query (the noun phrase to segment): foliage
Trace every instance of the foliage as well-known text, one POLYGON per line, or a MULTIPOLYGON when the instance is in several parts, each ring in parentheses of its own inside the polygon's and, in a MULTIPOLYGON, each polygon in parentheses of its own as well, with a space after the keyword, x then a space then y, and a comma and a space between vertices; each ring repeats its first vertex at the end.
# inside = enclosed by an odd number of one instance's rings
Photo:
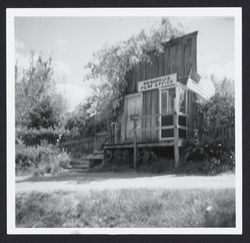
POLYGON ((157 158, 157 155, 153 152, 151 148, 147 147, 143 148, 142 148, 140 152, 139 150, 138 157, 138 162, 142 163, 143 164, 150 164, 156 162, 157 158))
POLYGON ((38 128, 40 129, 35 128, 31 128, 29 129, 18 127, 16 130, 16 137, 20 140, 25 144, 30 146, 35 145, 40 145, 43 141, 47 141, 50 144, 59 144, 66 141, 73 140, 77 140, 81 137, 79 131, 75 129, 70 130, 63 127, 59 127, 51 128, 53 127, 45 128, 38 128))
POLYGON ((69 155, 65 152, 50 144, 43 143, 43 144, 35 147, 33 146, 27 146, 23 144, 19 145, 16 145, 16 156, 15 160, 16 164, 16 172, 18 173, 24 171, 33 170, 35 175, 42 175, 45 173, 57 173, 61 168, 65 168, 69 166, 70 159, 69 155))
POLYGON ((68 134, 66 133, 68 132, 61 128, 62 129, 56 128, 58 129, 48 128, 39 128, 41 129, 34 128, 28 129, 19 127, 19 128, 16 129, 16 136, 23 141, 23 143, 30 146, 34 145, 38 145, 42 143, 41 142, 45 140, 49 143, 52 144, 56 144, 57 140, 60 136, 62 134, 68 134))
POLYGON ((52 57, 45 59, 40 55, 36 59, 33 51, 31 55, 29 68, 27 70, 23 70, 23 73, 19 74, 19 68, 16 64, 15 71, 16 69, 15 92, 16 118, 16 124, 24 126, 33 127, 43 126, 45 127, 58 125, 58 124, 62 118, 64 109, 66 104, 64 99, 56 90, 55 84, 56 82, 53 75, 54 74, 52 57), (45 122, 43 119, 43 115, 47 116, 45 122))
POLYGON ((90 106, 89 102, 85 102, 87 103, 79 104, 78 106, 74 112, 70 113, 67 114, 67 117, 65 123, 65 129, 66 129, 72 132, 76 132, 78 133, 80 137, 90 137, 97 133, 106 129, 106 125, 104 121, 101 119, 96 119, 96 117, 92 116, 88 113, 90 106))
POLYGON ((198 143, 190 139, 183 147, 183 152, 181 155, 181 159, 182 165, 177 172, 186 172, 197 173, 216 174, 230 170, 234 170, 235 166, 235 152, 224 148, 220 143, 216 143, 214 142, 209 144, 207 143, 201 143, 203 142, 198 143))
POLYGON ((123 95, 127 87, 126 80, 126 74, 140 61, 145 60, 150 62, 150 53, 159 53, 164 51, 164 43, 173 38, 180 37, 183 33, 179 28, 173 26, 168 19, 164 18, 160 26, 152 29, 148 32, 143 30, 136 35, 131 36, 128 40, 119 42, 112 45, 106 45, 100 50, 94 54, 94 58, 86 67, 91 71, 86 77, 87 80, 94 80, 100 83, 94 86, 94 95, 90 98, 91 106, 90 110, 95 115, 104 119, 116 120, 119 114, 121 105, 123 101, 123 95))
POLYGON ((225 79, 220 82, 216 80, 212 77, 216 87, 216 92, 215 96, 211 98, 208 102, 204 102, 198 103, 198 114, 200 118, 200 123, 198 128, 199 130, 199 136, 203 138, 203 133, 208 140, 202 142, 213 143, 214 141, 218 142, 222 142, 218 140, 218 131, 221 127, 234 128, 235 124, 235 120, 234 89, 234 84, 232 80, 225 79))
POLYGON ((35 128, 39 129, 40 127, 44 128, 48 128, 50 127, 54 128, 59 125, 60 120, 57 118, 60 117, 60 111, 57 106, 55 106, 51 97, 47 96, 33 107, 32 109, 29 113, 29 119, 28 128, 35 128))
POLYGON ((235 189, 203 190, 196 189, 186 190, 141 189, 123 189, 121 190, 100 190, 77 193, 60 191, 49 193, 34 192, 28 193, 21 193, 16 195, 16 223, 17 227, 76 227, 80 228, 85 227, 92 228, 103 227, 107 228, 114 227, 120 228, 129 227, 142 227, 146 228, 163 227, 167 228, 172 227, 235 227, 235 189), (208 214, 206 208, 210 205, 212 209, 208 214))
POLYGON ((213 76, 211 78, 215 85, 216 89, 216 94, 208 101, 201 100, 197 105, 197 110, 199 119, 198 128, 198 136, 194 139, 189 139, 184 146, 181 158, 182 163, 196 161, 198 171, 204 173, 212 173, 212 174, 227 170, 233 170, 235 165, 235 147, 234 138, 235 116, 234 93, 234 82, 225 78, 221 81, 216 80, 213 76))

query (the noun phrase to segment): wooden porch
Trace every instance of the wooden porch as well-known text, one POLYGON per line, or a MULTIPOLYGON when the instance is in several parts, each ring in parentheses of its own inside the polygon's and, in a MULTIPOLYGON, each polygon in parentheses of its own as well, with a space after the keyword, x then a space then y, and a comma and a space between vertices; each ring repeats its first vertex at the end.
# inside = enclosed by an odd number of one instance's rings
MULTIPOLYGON (((170 140, 163 141, 149 142, 138 142, 137 141, 136 146, 140 148, 149 147, 169 147, 174 146, 174 139, 170 139, 170 140)), ((134 144, 132 143, 119 143, 115 144, 105 144, 103 145, 103 149, 121 149, 134 148, 134 144)), ((183 145, 184 141, 184 139, 180 139, 178 142, 178 146, 180 147, 183 145)))

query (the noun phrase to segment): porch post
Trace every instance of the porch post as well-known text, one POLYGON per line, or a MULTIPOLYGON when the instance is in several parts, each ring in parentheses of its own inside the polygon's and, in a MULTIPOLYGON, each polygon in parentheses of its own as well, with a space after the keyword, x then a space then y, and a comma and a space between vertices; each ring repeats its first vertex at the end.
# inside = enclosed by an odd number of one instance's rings
POLYGON ((136 141, 137 140, 136 135, 137 137, 136 130, 136 119, 132 120, 134 121, 134 137, 133 135, 134 139, 134 146, 133 144, 134 150, 133 148, 134 152, 134 156, 133 161, 134 159, 133 163, 134 161, 134 169, 136 169, 137 156, 136 141))
POLYGON ((118 138, 118 123, 116 122, 114 122, 114 144, 117 144, 118 138))
POLYGON ((179 107, 179 86, 177 82, 176 87, 176 91, 174 107, 175 107, 174 118, 174 152, 175 168, 177 168, 179 164, 179 134, 178 125, 179 107))
POLYGON ((130 119, 133 120, 134 127, 132 128, 134 128, 133 131, 133 157, 134 155, 133 160, 134 169, 136 169, 137 165, 137 143, 136 145, 137 141, 137 133, 136 135, 137 120, 139 120, 140 119, 138 115, 132 115, 131 114, 130 119))

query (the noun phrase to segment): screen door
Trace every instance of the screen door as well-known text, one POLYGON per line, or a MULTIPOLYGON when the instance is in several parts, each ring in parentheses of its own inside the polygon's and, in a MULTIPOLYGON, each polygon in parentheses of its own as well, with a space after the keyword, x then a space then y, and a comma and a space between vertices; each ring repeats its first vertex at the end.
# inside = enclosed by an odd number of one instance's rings
POLYGON ((160 128, 161 126, 160 133, 160 140, 164 140, 172 138, 174 138, 174 105, 176 90, 175 88, 171 88, 169 89, 162 89, 161 91, 160 104, 160 114, 161 112, 160 121, 160 128))

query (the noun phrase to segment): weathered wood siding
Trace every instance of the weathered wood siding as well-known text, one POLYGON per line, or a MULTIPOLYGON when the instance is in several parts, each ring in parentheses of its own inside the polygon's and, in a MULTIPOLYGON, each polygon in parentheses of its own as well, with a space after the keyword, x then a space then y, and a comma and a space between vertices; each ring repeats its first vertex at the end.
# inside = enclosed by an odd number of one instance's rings
MULTIPOLYGON (((174 73, 177 73, 177 81, 185 85, 191 69, 195 72, 197 72, 197 31, 177 39, 172 40, 164 44, 164 52, 159 54, 149 53, 151 62, 148 61, 140 62, 134 66, 134 68, 127 73, 127 94, 138 93, 138 82, 174 73)), ((148 117, 144 119, 143 118, 141 126, 146 129, 138 134, 138 139, 142 139, 144 141, 154 141, 159 139, 159 130, 153 128, 159 127, 158 118, 151 116, 159 114, 159 90, 149 90, 142 92, 142 115, 148 117)), ((129 117, 133 112, 131 113, 128 102, 134 107, 136 103, 132 98, 131 101, 125 100, 125 126, 121 132, 125 134, 125 141, 132 140, 131 134, 132 122, 129 117)), ((188 92, 188 112, 189 117, 187 126, 191 129, 195 128, 196 124, 194 112, 192 108, 195 101, 195 96, 192 92, 188 92)))
POLYGON ((197 32, 195 32, 184 36, 170 41, 165 44, 164 52, 159 54, 149 54, 151 58, 151 62, 140 62, 128 73, 127 78, 127 92, 128 94, 137 92, 138 81, 141 81, 166 75, 173 73, 177 73, 177 80, 185 85, 191 68, 192 67, 194 71, 197 71, 197 32))
POLYGON ((155 129, 159 126, 158 121, 158 116, 155 116, 158 114, 159 110, 159 93, 158 89, 154 89, 156 90, 145 91, 143 94, 143 115, 144 117, 142 121, 142 127, 147 129, 150 128, 154 128, 151 130, 146 130, 142 132, 142 138, 145 142, 145 140, 149 141, 154 141, 158 140, 159 135, 158 134, 159 130, 155 129))
MULTIPOLYGON (((138 94, 130 95, 125 98, 124 121, 125 125, 124 129, 125 137, 122 137, 123 143, 124 141, 128 142, 132 142, 133 140, 134 123, 131 119, 131 116, 136 115, 141 116, 142 114, 142 96, 139 92, 138 94)), ((139 130, 137 134, 138 140, 142 139, 141 138, 141 133, 139 130)))

